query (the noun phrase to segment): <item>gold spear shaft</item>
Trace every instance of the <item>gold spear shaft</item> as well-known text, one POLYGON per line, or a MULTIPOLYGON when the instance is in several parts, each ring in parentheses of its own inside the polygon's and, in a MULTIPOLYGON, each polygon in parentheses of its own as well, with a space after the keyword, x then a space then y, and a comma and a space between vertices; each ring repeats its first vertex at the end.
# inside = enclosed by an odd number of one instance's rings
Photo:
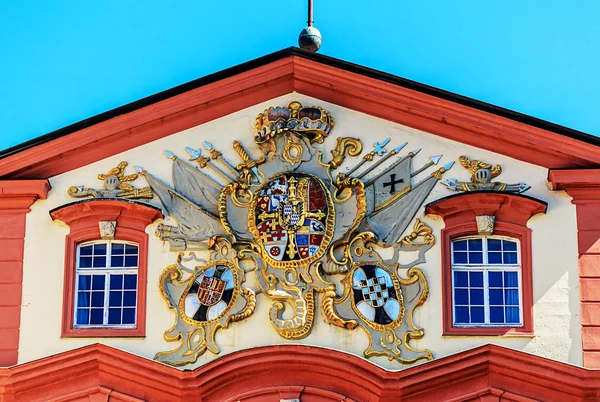
POLYGON ((414 177, 427 169, 432 166, 437 164, 441 158, 442 156, 443 155, 439 155, 435 156, 431 156, 429 157, 430 161, 431 162, 429 162, 419 169, 411 173, 411 178, 414 177))

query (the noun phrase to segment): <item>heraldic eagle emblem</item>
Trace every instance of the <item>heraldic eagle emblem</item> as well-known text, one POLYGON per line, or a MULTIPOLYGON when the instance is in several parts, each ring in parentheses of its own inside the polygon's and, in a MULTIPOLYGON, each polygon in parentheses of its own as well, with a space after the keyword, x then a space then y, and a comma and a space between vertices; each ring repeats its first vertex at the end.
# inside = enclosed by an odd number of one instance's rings
POLYGON ((157 353, 156 359, 171 365, 191 364, 206 351, 220 353, 215 341, 215 331, 251 317, 257 303, 270 302, 269 319, 274 329, 285 339, 296 340, 309 336, 315 320, 317 300, 324 321, 347 330, 364 329, 372 340, 364 356, 383 356, 406 364, 434 357, 430 351, 413 349, 409 341, 423 337, 423 330, 413 324, 413 312, 427 300, 428 286, 424 272, 416 266, 425 262, 425 253, 436 242, 430 228, 414 218, 425 199, 453 163, 428 171, 439 162, 441 155, 429 157, 430 162, 416 170, 411 170, 411 161, 419 149, 400 155, 406 143, 388 151, 389 139, 374 144, 374 149, 364 155, 361 140, 348 137, 330 139, 334 118, 322 107, 307 107, 293 101, 288 107, 272 107, 257 116, 253 148, 234 140, 232 146, 241 161, 234 165, 208 142, 204 142, 205 152, 187 146, 188 162, 168 150, 164 154, 173 161, 172 185, 165 184, 143 168, 136 167, 176 225, 159 224, 157 235, 169 244, 171 250, 180 252, 176 263, 166 268, 160 278, 160 287, 164 300, 176 315, 176 323, 165 334, 165 340, 181 342, 175 350, 157 353), (400 252, 416 252, 417 258, 409 264, 398 264, 400 252), (245 287, 247 275, 255 275, 256 288, 245 287), (321 149, 327 144, 334 145, 329 159, 321 149), (333 276, 341 277, 341 286, 334 283, 333 276), (412 230, 402 237, 412 222, 412 230), (379 254, 386 249, 394 252, 379 254))

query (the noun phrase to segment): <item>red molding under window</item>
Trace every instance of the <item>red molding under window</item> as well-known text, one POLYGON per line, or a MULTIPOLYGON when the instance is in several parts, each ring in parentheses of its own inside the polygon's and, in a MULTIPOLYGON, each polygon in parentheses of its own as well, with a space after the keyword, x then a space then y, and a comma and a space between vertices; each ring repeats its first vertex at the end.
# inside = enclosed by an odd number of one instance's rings
POLYGON ((531 245, 531 230, 526 226, 527 222, 534 214, 546 212, 547 205, 536 199, 519 195, 495 192, 474 192, 450 196, 427 205, 425 213, 439 215, 444 219, 445 227, 441 232, 443 313, 443 336, 533 336, 533 331, 532 256, 531 245), (451 241, 455 238, 478 234, 476 221, 476 217, 481 215, 495 216, 494 235, 508 236, 518 239, 521 245, 522 294, 523 326, 516 328, 501 328, 495 327, 477 328, 453 327, 451 264, 451 241))
POLYGON ((148 225, 157 219, 162 218, 162 213, 154 207, 147 205, 121 200, 92 200, 84 202, 73 203, 54 210, 50 213, 53 220, 61 220, 71 227, 70 234, 66 236, 65 247, 65 269, 63 301, 62 337, 144 337, 146 324, 146 296, 148 245, 148 237, 144 230, 148 225), (117 221, 115 240, 131 241, 137 243, 139 247, 138 274, 138 287, 136 321, 136 328, 74 328, 74 310, 76 258, 77 244, 88 241, 100 240, 99 221, 117 221))

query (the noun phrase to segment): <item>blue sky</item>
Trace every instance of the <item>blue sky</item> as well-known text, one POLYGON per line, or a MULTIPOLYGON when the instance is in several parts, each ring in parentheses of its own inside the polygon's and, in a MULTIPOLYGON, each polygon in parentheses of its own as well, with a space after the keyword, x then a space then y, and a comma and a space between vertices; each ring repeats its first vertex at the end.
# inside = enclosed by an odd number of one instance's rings
MULTIPOLYGON (((112 0, 0 1, 0 150, 94 115, 202 76, 296 44, 299 32, 306 24, 306 0, 270 1, 207 0, 197 1, 112 0)), ((600 1, 582 0, 575 2, 547 0, 467 1, 432 0, 408 1, 392 0, 366 1, 315 0, 315 25, 324 37, 320 53, 388 72, 600 136, 599 102, 600 86, 600 1)))

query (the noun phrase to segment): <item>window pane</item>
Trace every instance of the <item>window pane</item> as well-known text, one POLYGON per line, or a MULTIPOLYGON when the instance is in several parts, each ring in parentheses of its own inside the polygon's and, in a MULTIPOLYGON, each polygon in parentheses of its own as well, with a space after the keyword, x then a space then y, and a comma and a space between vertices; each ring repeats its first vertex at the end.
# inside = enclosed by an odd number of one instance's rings
POLYGON ((81 325, 85 325, 89 324, 89 309, 77 309, 76 320, 75 324, 81 325))
POLYGON ((90 292, 78 292, 77 306, 80 307, 89 307, 90 305, 90 292))
POLYGON ((80 247, 80 255, 83 256, 91 256, 92 254, 92 246, 90 245, 88 246, 86 246, 80 247))
POLYGON ((469 239, 468 242, 469 251, 482 251, 482 239, 469 239))
POLYGON ((505 252, 504 255, 504 264, 517 264, 517 253, 515 252, 505 252))
POLYGON ((455 310, 455 322, 458 323, 469 323, 469 308, 467 307, 456 307, 455 310))
POLYGON ((490 322, 493 323, 504 323, 504 308, 502 307, 490 307, 490 322))
POLYGON ((467 241, 465 240, 461 240, 459 241, 454 241, 453 244, 454 250, 459 251, 466 251, 467 249, 467 241))
POLYGON ((471 289, 470 292, 470 304, 473 305, 483 305, 484 303, 484 290, 482 289, 471 289))
POLYGON ((468 290, 466 289, 456 289, 454 294, 455 296, 455 305, 468 305, 468 290))
POLYGON ((502 249, 502 241, 499 239, 488 239, 488 250, 491 251, 501 251, 502 249))
POLYGON ((454 286, 457 287, 467 287, 468 285, 468 272, 460 271, 454 271, 454 286))
POLYGON ((504 251, 516 251, 517 249, 517 243, 512 241, 504 240, 504 245, 503 243, 504 251))
POLYGON ((103 308, 104 306, 104 293, 103 291, 101 292, 92 292, 92 296, 91 300, 92 302, 92 307, 99 307, 103 308))
POLYGON ((112 255, 114 255, 118 254, 123 255, 124 253, 124 244, 118 243, 113 243, 112 246, 112 255))
POLYGON ((123 319, 122 323, 125 324, 134 324, 135 322, 135 308, 124 308, 123 311, 123 319))
POLYGON ((106 255, 106 244, 104 243, 100 243, 102 244, 95 244, 93 245, 94 249, 94 254, 95 256, 102 255, 106 255))
POLYGON ((114 274, 110 274, 110 289, 113 290, 119 290, 123 288, 123 275, 114 274))
POLYGON ((489 292, 489 304, 492 305, 503 305, 503 290, 501 289, 490 289, 489 292))
POLYGON ((93 267, 96 268, 102 268, 106 267, 106 257, 94 257, 93 260, 93 267))
POLYGON ((472 264, 482 264, 483 262, 483 253, 481 252, 470 252, 469 255, 469 263, 472 264))
POLYGON ((137 283, 137 275, 133 274, 128 274, 130 275, 124 275, 124 288, 127 289, 136 289, 137 283))
POLYGON ((125 253, 129 255, 133 254, 137 255, 138 251, 138 247, 133 245, 126 245, 125 251, 127 252, 125 253))
POLYGON ((502 272, 489 272, 488 274, 488 278, 489 286, 492 287, 502 287, 502 272))
POLYGON ((484 307, 471 307, 471 323, 484 323, 484 307))
POLYGON ((506 287, 518 287, 518 276, 517 272, 504 272, 504 282, 506 287))
POLYGON ((112 307, 118 306, 118 307, 122 306, 122 292, 120 291, 111 291, 109 294, 109 306, 112 307))
POLYGON ((138 263, 138 257, 136 256, 126 256, 125 259, 125 266, 128 267, 136 267, 138 263))
POLYGON ((519 308, 517 307, 506 307, 506 323, 519 323, 519 308))
POLYGON ((124 257, 122 256, 113 256, 115 255, 111 256, 111 267, 123 267, 124 265, 124 257))
POLYGON ((105 286, 105 276, 103 275, 93 275, 92 285, 92 289, 95 290, 104 290, 105 286))
POLYGON ((503 292, 505 292, 505 304, 508 305, 518 305, 519 303, 518 290, 516 289, 507 289, 503 292))
POLYGON ((88 268, 92 267, 92 257, 80 257, 79 262, 79 267, 82 268, 88 268))
POLYGON ((483 272, 469 272, 470 282, 470 286, 473 287, 483 287, 483 272))
POLYGON ((467 262, 467 253, 465 252, 454 252, 454 263, 457 264, 466 264, 467 262))
POLYGON ((136 304, 136 291, 126 291, 124 292, 123 301, 123 305, 126 306, 135 306, 136 304))
POLYGON ((93 325, 103 324, 103 309, 92 308, 91 311, 90 320, 90 324, 93 325))
POLYGON ((119 308, 110 308, 109 311, 108 320, 108 324, 121 324, 121 309, 119 308))
POLYGON ((502 264, 502 253, 500 252, 489 252, 488 255, 488 262, 491 264, 502 264))
POLYGON ((78 284, 78 289, 81 290, 90 290, 91 288, 91 275, 79 275, 78 284))

